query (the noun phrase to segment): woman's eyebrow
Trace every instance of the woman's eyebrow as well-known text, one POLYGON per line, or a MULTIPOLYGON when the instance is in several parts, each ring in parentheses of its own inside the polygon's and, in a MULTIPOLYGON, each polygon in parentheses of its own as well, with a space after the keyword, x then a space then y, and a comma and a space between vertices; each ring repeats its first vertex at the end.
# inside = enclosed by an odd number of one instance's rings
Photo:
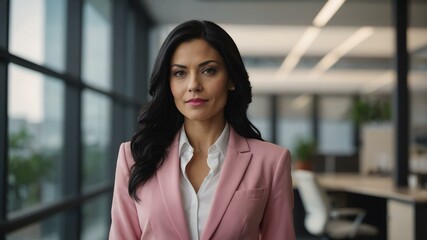
MULTIPOLYGON (((210 63, 214 63, 219 64, 219 62, 214 60, 207 60, 203 62, 199 64, 198 63, 198 67, 201 67, 209 64, 210 63)), ((187 66, 179 64, 172 64, 171 67, 172 69, 173 67, 184 68, 184 69, 188 68, 187 66)))
POLYGON ((182 68, 188 68, 184 65, 177 64, 173 64, 172 63, 171 68, 175 67, 182 68))
POLYGON ((206 61, 205 61, 199 64, 198 66, 201 67, 213 62, 214 63, 220 64, 216 61, 214 60, 208 60, 206 61))

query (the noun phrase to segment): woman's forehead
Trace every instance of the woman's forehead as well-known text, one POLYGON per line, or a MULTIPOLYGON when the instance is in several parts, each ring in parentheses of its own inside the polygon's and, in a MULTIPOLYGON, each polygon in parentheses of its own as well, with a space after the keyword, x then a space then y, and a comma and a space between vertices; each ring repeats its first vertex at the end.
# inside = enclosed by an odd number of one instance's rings
POLYGON ((179 44, 172 55, 171 60, 171 64, 177 64, 192 63, 203 62, 207 60, 213 60, 222 63, 223 61, 221 56, 216 49, 209 44, 206 40, 200 39, 193 39, 179 44))

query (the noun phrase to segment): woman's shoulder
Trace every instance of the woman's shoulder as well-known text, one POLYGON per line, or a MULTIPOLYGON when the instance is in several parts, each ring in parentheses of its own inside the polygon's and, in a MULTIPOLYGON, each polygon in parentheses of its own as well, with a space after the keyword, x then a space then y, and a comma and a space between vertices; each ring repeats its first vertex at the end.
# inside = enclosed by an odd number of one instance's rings
POLYGON ((122 142, 119 148, 118 155, 118 161, 122 161, 127 163, 125 164, 129 166, 133 165, 134 162, 131 150, 131 142, 129 141, 127 142, 122 142))
POLYGON ((126 154, 130 154, 131 152, 131 142, 129 141, 125 141, 127 142, 122 142, 120 146, 120 151, 124 151, 126 154))
POLYGON ((281 153, 289 151, 286 147, 281 146, 267 141, 264 141, 256 139, 249 139, 248 137, 247 141, 252 152, 253 151, 259 151, 265 153, 273 153, 278 154, 276 153, 281 153))
POLYGON ((267 141, 263 141, 255 139, 247 139, 247 140, 252 157, 253 162, 265 166, 269 166, 273 168, 271 169, 276 169, 278 165, 289 164, 291 161, 291 155, 288 149, 284 147, 267 141))
POLYGON ((253 149, 263 149, 267 151, 278 151, 280 152, 289 150, 287 148, 273 143, 272 142, 264 141, 256 139, 251 138, 247 138, 248 143, 252 150, 253 149))

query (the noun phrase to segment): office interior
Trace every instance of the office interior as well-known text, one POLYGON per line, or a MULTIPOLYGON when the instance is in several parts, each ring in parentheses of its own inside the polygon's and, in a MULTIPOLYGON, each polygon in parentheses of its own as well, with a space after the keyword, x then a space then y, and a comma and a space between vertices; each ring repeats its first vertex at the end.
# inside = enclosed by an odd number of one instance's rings
MULTIPOLYGON (((378 227, 379 233, 374 239, 426 239, 427 195, 427 0, 378 0, 374 1, 356 0, 178 0, 0 0, 0 239, 107 239, 108 235, 115 165, 119 144, 130 139, 135 128, 139 109, 149 99, 147 89, 150 72, 157 50, 168 32, 177 24, 190 19, 206 19, 218 23, 233 37, 243 57, 253 88, 253 101, 248 110, 249 118, 261 132, 264 139, 289 148, 295 165, 299 162, 298 148, 302 142, 315 142, 315 151, 309 157, 310 168, 319 178, 321 186, 339 204, 367 209, 366 221, 378 227), (319 14, 328 4, 332 12, 319 14)), ((320 239, 307 232, 304 225, 304 208, 295 185, 295 226, 298 239, 320 239)))

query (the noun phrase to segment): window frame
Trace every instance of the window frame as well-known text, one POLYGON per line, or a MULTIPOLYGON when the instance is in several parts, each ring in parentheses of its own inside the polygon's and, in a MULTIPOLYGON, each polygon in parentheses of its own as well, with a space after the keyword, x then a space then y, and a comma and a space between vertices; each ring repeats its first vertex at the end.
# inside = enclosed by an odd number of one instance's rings
POLYGON ((133 43, 139 43, 133 46, 135 52, 131 64, 145 67, 134 67, 134 79, 130 82, 132 90, 138 89, 139 94, 124 93, 113 88, 107 91, 84 82, 81 75, 82 63, 82 8, 83 0, 68 0, 66 4, 66 15, 65 72, 61 72, 43 65, 38 64, 10 53, 8 49, 10 9, 10 0, 0 0, 0 127, 0 239, 5 239, 8 234, 62 212, 60 227, 60 239, 79 239, 81 230, 82 206, 89 201, 106 194, 112 196, 113 186, 113 181, 92 188, 88 191, 83 192, 81 179, 79 179, 82 169, 82 132, 81 128, 82 100, 82 91, 86 89, 96 92, 110 99, 113 104, 111 113, 112 123, 110 142, 114 146, 108 154, 107 167, 109 176, 114 180, 115 164, 119 142, 123 141, 129 138, 122 125, 126 123, 130 117, 134 118, 142 105, 146 101, 148 93, 147 75, 140 73, 148 68, 148 31, 153 23, 139 3, 131 0, 124 1, 112 0, 112 13, 113 17, 111 39, 112 43, 112 70, 113 86, 120 88, 125 74, 125 65, 126 52, 121 49, 126 45, 128 34, 117 34, 127 30, 127 14, 134 10, 135 20, 133 28, 135 32, 133 43), (8 67, 10 63, 29 69, 41 74, 52 77, 64 83, 65 87, 64 112, 64 143, 67 147, 63 149, 62 169, 60 171, 63 193, 65 197, 47 206, 41 206, 19 216, 8 219, 7 207, 8 143, 8 67), (123 116, 127 108, 132 110, 132 116, 123 116))

